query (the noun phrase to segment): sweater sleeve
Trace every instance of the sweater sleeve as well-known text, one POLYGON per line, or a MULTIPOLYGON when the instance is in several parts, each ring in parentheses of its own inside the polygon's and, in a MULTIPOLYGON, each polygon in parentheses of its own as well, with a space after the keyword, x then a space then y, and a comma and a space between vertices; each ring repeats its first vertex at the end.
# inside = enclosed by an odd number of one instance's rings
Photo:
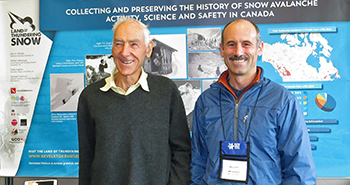
POLYGON ((95 138, 94 124, 93 120, 90 115, 88 105, 87 99, 89 99, 85 96, 88 94, 83 92, 79 98, 77 117, 78 123, 79 148, 79 185, 90 185, 91 173, 91 167, 94 156, 95 144, 95 138))
POLYGON ((177 89, 175 84, 173 84, 171 107, 170 125, 169 134, 169 143, 171 151, 171 166, 169 184, 172 185, 184 185, 189 184, 190 178, 191 177, 190 172, 191 148, 189 129, 188 130, 186 114, 184 108, 183 102, 177 89))
POLYGON ((299 101, 295 99, 291 99, 287 105, 283 109, 278 119, 280 127, 278 138, 278 147, 281 158, 283 178, 283 185, 312 185, 316 184, 316 170, 313 159, 311 151, 311 147, 309 137, 304 118, 303 117, 299 102, 299 101))

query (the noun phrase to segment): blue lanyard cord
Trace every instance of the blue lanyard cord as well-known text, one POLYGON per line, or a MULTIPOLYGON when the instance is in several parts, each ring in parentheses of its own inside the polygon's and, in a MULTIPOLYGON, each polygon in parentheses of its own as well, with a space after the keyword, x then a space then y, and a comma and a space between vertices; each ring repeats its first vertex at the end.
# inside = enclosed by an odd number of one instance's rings
MULTIPOLYGON (((247 137, 250 129, 251 123, 252 120, 255 115, 257 103, 261 93, 264 82, 262 82, 258 85, 260 86, 261 84, 261 87, 259 91, 258 95, 253 108, 253 111, 251 119, 249 121, 247 132, 245 138, 245 142, 247 139, 247 137)), ((224 125, 223 117, 222 112, 221 95, 221 90, 220 88, 219 97, 220 110, 220 114, 222 129, 224 138, 226 141, 226 135, 224 125)), ((246 120, 249 113, 249 109, 248 108, 247 114, 244 119, 246 120)))
POLYGON ((224 139, 226 142, 226 137, 223 121, 222 112, 221 97, 221 87, 219 90, 219 97, 220 111, 220 115, 222 128, 223 132, 224 139))

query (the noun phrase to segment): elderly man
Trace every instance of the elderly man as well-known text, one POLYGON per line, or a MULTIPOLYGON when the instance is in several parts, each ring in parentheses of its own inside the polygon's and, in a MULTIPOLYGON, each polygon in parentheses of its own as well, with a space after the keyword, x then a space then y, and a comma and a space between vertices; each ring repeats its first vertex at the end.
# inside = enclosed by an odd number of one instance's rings
POLYGON ((218 81, 203 93, 197 100, 194 113, 192 136, 192 160, 191 167, 192 177, 191 184, 200 185, 204 184, 213 185, 225 184, 236 185, 240 184, 261 185, 316 185, 316 173, 308 133, 299 102, 288 90, 264 77, 263 69, 257 66, 258 56, 262 55, 263 43, 260 38, 260 31, 255 24, 246 20, 237 20, 226 25, 222 32, 222 42, 220 46, 221 53, 228 70, 222 73, 218 81))
POLYGON ((108 185, 123 184, 162 185, 169 184, 180 185, 189 184, 190 178, 190 138, 183 103, 175 84, 168 78, 145 73, 142 67, 144 60, 151 55, 153 46, 148 28, 138 20, 128 20, 122 22, 118 22, 113 26, 114 34, 112 53, 116 67, 111 76, 86 87, 80 96, 78 110, 78 125, 80 158, 79 185, 92 185, 99 184, 108 185))

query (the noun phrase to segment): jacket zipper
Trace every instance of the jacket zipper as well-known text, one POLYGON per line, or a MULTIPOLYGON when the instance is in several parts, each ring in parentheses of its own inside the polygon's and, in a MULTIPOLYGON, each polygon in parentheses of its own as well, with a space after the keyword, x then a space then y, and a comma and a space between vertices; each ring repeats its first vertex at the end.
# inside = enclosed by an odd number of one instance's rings
MULTIPOLYGON (((234 96, 229 92, 235 101, 235 108, 234 125, 234 141, 237 141, 238 139, 238 131, 237 127, 238 123, 238 112, 239 104, 239 100, 236 100, 234 96)), ((249 109, 248 109, 245 117, 244 118, 243 122, 245 122, 247 120, 249 113, 249 109)), ((245 94, 250 90, 252 89, 252 88, 247 91, 243 93, 239 99, 242 99, 245 94)), ((263 85, 263 82, 262 82, 257 85, 258 88, 262 83, 263 85)), ((223 90, 227 91, 226 89, 223 90)))
POLYGON ((239 103, 240 102, 236 101, 235 106, 235 112, 234 127, 234 141, 237 141, 238 137, 237 136, 237 126, 238 122, 237 124, 238 120, 238 109, 239 103))

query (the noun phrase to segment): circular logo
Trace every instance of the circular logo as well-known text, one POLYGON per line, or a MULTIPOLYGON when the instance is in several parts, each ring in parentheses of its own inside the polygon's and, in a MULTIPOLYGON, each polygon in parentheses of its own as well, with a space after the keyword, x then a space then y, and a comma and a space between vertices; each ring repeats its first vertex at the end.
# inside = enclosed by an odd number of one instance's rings
POLYGON ((15 119, 14 118, 11 122, 12 125, 15 126, 18 124, 17 120, 15 119))

